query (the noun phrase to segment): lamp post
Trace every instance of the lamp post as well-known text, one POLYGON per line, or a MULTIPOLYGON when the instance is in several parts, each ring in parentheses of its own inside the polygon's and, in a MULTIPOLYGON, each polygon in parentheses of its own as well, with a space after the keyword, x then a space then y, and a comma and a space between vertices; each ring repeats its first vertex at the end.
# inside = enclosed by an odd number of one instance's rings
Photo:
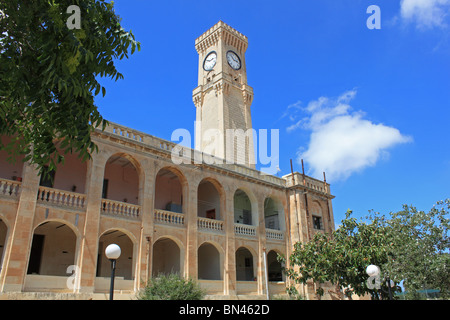
POLYGON ((111 261, 111 274, 110 295, 110 300, 113 300, 114 282, 115 274, 116 260, 120 257, 121 251, 120 247, 116 244, 111 244, 109 245, 108 245, 105 251, 105 254, 107 258, 111 261))
MULTIPOLYGON (((381 288, 379 280, 380 274, 380 270, 378 266, 374 265, 370 265, 366 268, 366 272, 369 276, 370 277, 375 278, 375 284, 378 285, 378 289, 383 292, 387 293, 381 288)), ((392 293, 391 288, 395 285, 393 281, 390 278, 388 274, 385 278, 386 278, 386 285, 388 288, 388 296, 389 300, 392 300, 392 293)))

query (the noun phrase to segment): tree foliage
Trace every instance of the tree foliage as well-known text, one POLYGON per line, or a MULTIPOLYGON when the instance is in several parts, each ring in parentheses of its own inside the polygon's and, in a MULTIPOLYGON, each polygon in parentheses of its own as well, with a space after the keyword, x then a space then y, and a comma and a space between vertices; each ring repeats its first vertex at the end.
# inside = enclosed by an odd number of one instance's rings
POLYGON ((101 93, 105 97, 106 91, 97 80, 98 77, 110 77, 115 80, 123 79, 123 75, 116 69, 114 60, 126 58, 140 47, 131 31, 127 32, 122 28, 119 17, 115 14, 113 2, 109 3, 103 0, 0 0, 0 134, 13 137, 10 143, 0 142, 0 149, 6 149, 15 159, 18 154, 25 154, 25 160, 35 163, 40 170, 45 165, 54 170, 56 163, 63 161, 65 152, 77 152, 84 161, 97 149, 91 138, 91 133, 97 128, 103 128, 108 124, 100 114, 94 102, 94 96, 101 93), (66 24, 72 13, 66 11, 71 4, 80 7, 81 29, 69 29, 66 24))
POLYGON ((342 288, 345 295, 349 297, 354 294, 361 296, 367 294, 378 296, 379 290, 371 289, 367 284, 368 276, 366 272, 367 266, 371 264, 379 266, 381 270, 381 297, 386 298, 387 288, 384 280, 386 275, 396 283, 393 291, 401 289, 398 285, 403 280, 407 290, 412 293, 425 288, 439 289, 443 297, 448 297, 450 285, 449 256, 450 243, 449 236, 450 221, 449 216, 450 200, 438 202, 429 212, 418 211, 414 206, 404 206, 403 210, 386 216, 378 213, 374 213, 359 222, 352 216, 352 212, 348 211, 339 228, 331 234, 316 233, 311 241, 304 243, 296 243, 293 252, 289 258, 289 266, 286 270, 286 274, 297 283, 305 284, 312 281, 317 285, 316 294, 320 296, 324 294, 323 285, 327 282, 342 288))
POLYGON ((392 214, 390 219, 385 222, 391 232, 390 239, 393 245, 392 250, 392 259, 384 266, 387 272, 393 275, 397 281, 405 280, 405 288, 411 297, 417 297, 417 291, 425 289, 439 289, 443 298, 450 298, 450 236, 449 232, 450 228, 450 217, 449 213, 450 205, 450 199, 437 202, 429 212, 419 211, 414 207, 405 205, 401 211, 392 214))
POLYGON ((197 283, 190 279, 185 279, 177 274, 170 274, 168 275, 162 274, 150 280, 145 288, 139 292, 137 298, 140 300, 201 300, 205 295, 204 291, 199 288, 197 283))
POLYGON ((340 227, 331 235, 316 233, 310 242, 302 243, 296 243, 292 254, 289 258, 289 263, 291 267, 286 270, 287 275, 298 283, 304 284, 312 280, 317 286, 316 294, 322 296, 324 292, 322 285, 327 282, 344 288, 344 294, 350 298, 352 294, 363 295, 370 292, 365 284, 367 277, 365 270, 369 264, 384 264, 388 258, 388 251, 385 231, 381 217, 377 217, 370 223, 359 223, 352 215, 352 211, 347 211, 346 217, 342 222, 340 227))

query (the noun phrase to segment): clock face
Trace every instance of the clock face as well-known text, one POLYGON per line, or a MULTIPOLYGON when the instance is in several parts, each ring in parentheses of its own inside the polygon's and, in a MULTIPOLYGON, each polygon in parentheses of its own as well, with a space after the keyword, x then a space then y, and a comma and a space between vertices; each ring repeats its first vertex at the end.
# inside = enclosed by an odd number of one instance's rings
POLYGON ((229 64, 233 69, 238 70, 241 68, 241 62, 239 57, 236 53, 232 51, 228 51, 226 55, 227 60, 229 64))
POLYGON ((203 64, 203 67, 205 71, 211 71, 214 67, 217 61, 217 55, 215 51, 211 52, 206 56, 206 57, 203 64))

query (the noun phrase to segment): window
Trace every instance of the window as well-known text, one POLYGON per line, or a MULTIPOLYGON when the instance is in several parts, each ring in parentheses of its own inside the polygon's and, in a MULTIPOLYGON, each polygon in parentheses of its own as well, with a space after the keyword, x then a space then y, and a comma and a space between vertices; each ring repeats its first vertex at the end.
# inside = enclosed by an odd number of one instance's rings
POLYGON ((322 222, 322 218, 317 216, 313 216, 312 219, 313 217, 313 228, 318 230, 322 230, 323 229, 322 222))

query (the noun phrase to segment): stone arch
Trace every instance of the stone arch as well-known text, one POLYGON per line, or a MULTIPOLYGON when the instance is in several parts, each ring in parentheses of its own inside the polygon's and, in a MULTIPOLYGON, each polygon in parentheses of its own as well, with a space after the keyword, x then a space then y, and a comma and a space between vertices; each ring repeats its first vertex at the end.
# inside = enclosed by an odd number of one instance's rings
MULTIPOLYGON (((0 163, 2 164, 0 167, 0 179, 4 179, 16 181, 22 181, 24 162, 25 155, 16 155, 15 161, 9 161, 8 159, 10 156, 6 149, 2 148, 0 151, 0 163)), ((2 142, 5 145, 9 144, 14 138, 10 136, 4 135, 0 136, 2 142)))
POLYGON ((117 244, 121 249, 121 256, 117 259, 116 266, 116 276, 124 279, 125 280, 133 280, 134 276, 136 260, 135 254, 136 240, 132 233, 121 228, 109 228, 100 235, 99 239, 96 277, 110 277, 111 267, 110 262, 105 255, 105 250, 109 244, 117 244))
POLYGON ((109 156, 105 164, 103 182, 102 198, 117 201, 134 204, 138 205, 140 200, 139 197, 140 179, 142 172, 141 164, 132 156, 126 153, 118 152, 109 156))
POLYGON ((152 258, 152 275, 156 276, 160 274, 166 274, 176 273, 182 275, 184 274, 184 248, 182 244, 179 240, 174 237, 170 236, 161 236, 153 243, 152 258))
POLYGON ((69 153, 64 155, 64 163, 57 163, 55 171, 49 171, 48 167, 44 167, 44 172, 49 173, 49 177, 44 174, 40 176, 40 186, 49 187, 61 190, 83 194, 86 193, 86 187, 88 167, 88 161, 84 161, 76 154, 69 153))
POLYGON ((197 213, 199 217, 221 220, 224 220, 225 210, 226 192, 222 185, 215 179, 210 177, 206 177, 201 180, 198 185, 197 190, 197 213))
POLYGON ((282 201, 276 196, 271 194, 266 196, 264 200, 264 217, 265 227, 269 229, 280 230, 286 230, 285 213, 285 209, 282 201))
POLYGON ((325 228, 325 220, 324 211, 320 202, 314 199, 311 203, 309 211, 310 211, 310 214, 311 224, 314 230, 324 230, 325 228))
POLYGON ((234 210, 234 222, 244 224, 253 225, 255 226, 259 224, 258 208, 257 199, 253 193, 247 188, 238 187, 235 191, 233 196, 234 210))
POLYGON ((212 241, 206 241, 199 245, 198 250, 198 280, 222 280, 223 270, 223 249, 216 243, 212 241))
POLYGON ((60 219, 48 219, 35 227, 33 231, 33 235, 30 253, 28 261, 27 274, 51 275, 58 276, 67 276, 67 270, 69 266, 76 264, 77 251, 79 235, 78 229, 68 222, 60 219))
POLYGON ((278 250, 274 249, 271 249, 267 254, 267 267, 268 281, 271 282, 277 282, 284 281, 284 276, 282 263, 277 260, 278 253, 279 254, 278 250))
POLYGON ((186 208, 185 203, 188 196, 188 182, 185 176, 178 168, 171 166, 166 166, 159 168, 155 176, 154 201, 154 208, 156 209, 170 211, 178 213, 185 213, 186 208))
POLYGON ((3 270, 3 261, 9 237, 9 233, 10 229, 9 222, 6 220, 4 218, 1 214, 0 217, 0 270, 3 270))
POLYGON ((257 273, 257 259, 255 262, 255 257, 257 258, 258 256, 251 247, 244 246, 240 246, 236 251, 235 256, 236 278, 237 281, 255 281, 257 273))

